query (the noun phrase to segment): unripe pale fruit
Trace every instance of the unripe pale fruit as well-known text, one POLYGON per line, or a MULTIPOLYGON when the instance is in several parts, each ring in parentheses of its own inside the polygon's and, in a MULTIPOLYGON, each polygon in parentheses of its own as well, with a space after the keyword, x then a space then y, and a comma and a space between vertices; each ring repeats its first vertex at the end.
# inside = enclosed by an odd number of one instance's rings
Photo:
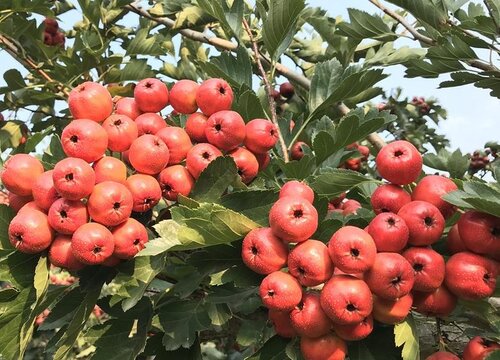
POLYGON ((82 225, 88 222, 89 216, 86 205, 79 200, 69 200, 61 198, 55 201, 50 208, 48 212, 48 220, 51 227, 57 232, 61 234, 71 235, 82 225))
POLYGON ((205 132, 206 125, 208 118, 205 114, 198 112, 189 115, 186 121, 185 128, 187 133, 193 142, 204 143, 208 141, 206 137, 205 132))
POLYGON ((199 86, 196 82, 187 79, 183 79, 175 83, 171 89, 169 94, 171 107, 172 106, 175 111, 181 114, 189 114, 193 113, 197 110, 198 106, 196 102, 196 94, 199 86))
POLYGON ((394 300, 390 300, 375 296, 373 298, 373 316, 375 320, 384 324, 396 324, 402 322, 408 315, 411 309, 413 302, 413 297, 410 293, 399 298, 394 300))
POLYGON ((222 111, 218 111, 209 117, 206 124, 205 133, 207 139, 209 143, 224 151, 230 151, 234 149, 244 141, 246 134, 246 127, 243 119, 237 112, 229 110, 222 111))
POLYGON ((125 97, 118 100, 115 106, 115 114, 120 115, 124 115, 131 119, 131 120, 135 120, 142 112, 139 108, 134 98, 129 97, 125 97))
POLYGON ((73 255, 81 262, 88 265, 94 265, 101 264, 113 254, 114 246, 113 234, 103 225, 96 223, 87 223, 78 228, 72 236, 71 245, 73 255))
POLYGON ((476 300, 488 297, 492 295, 495 289, 499 266, 497 262, 479 255, 468 252, 463 252, 452 255, 446 263, 446 268, 445 283, 448 289, 459 298, 467 300, 476 300))
POLYGON ((445 262, 443 256, 430 248, 420 247, 410 247, 403 252, 402 256, 410 263, 414 270, 415 279, 413 287, 413 290, 426 292, 430 292, 440 287, 444 280, 445 274, 445 262))
POLYGON ((329 253, 334 265, 341 270, 347 273, 358 273, 367 271, 374 263, 377 250, 374 240, 368 233, 363 230, 353 226, 344 226, 333 234, 328 244, 329 253))
POLYGON ((103 157, 108 145, 108 137, 107 133, 103 127, 94 121, 86 119, 78 119, 73 121, 64 128, 61 137, 61 143, 65 154, 69 157, 73 157, 82 159, 89 163, 93 162, 103 157))
POLYGON ((17 250, 24 253, 33 254, 41 252, 49 247, 54 237, 54 232, 50 226, 47 217, 43 212, 32 209, 28 209, 19 212, 11 221, 8 228, 9 241, 17 250))
POLYGON ((364 274, 364 279, 374 294, 385 299, 393 300, 402 297, 410 292, 414 283, 414 271, 409 262, 404 257, 396 253, 381 252, 376 255, 374 264, 370 270, 364 274))
POLYGON ((214 146, 210 144, 206 143, 201 143, 192 147, 189 151, 186 156, 186 167, 192 176, 196 179, 200 176, 201 172, 216 158, 222 155, 221 151, 214 146))
POLYGON ((453 294, 443 285, 432 292, 423 292, 413 291, 413 306, 417 312, 430 317, 436 317, 443 318, 448 317, 455 308, 457 303, 457 297, 453 294))
POLYGON ((244 143, 246 148, 254 153, 266 153, 274 147, 278 140, 278 131, 275 125, 271 121, 264 119, 254 119, 246 124, 246 137, 244 143))
POLYGON ((269 224, 274 234, 286 242, 293 243, 305 241, 311 237, 315 232, 318 226, 318 215, 317 211, 309 201, 299 197, 292 197, 288 196, 277 200, 270 209, 269 216, 269 224))
POLYGON ((377 215, 370 223, 367 231, 372 237, 375 243, 378 252, 399 252, 404 249, 407 244, 409 236, 409 230, 404 220, 399 216, 393 213, 385 212, 377 215))
POLYGON ((263 303, 267 308, 282 311, 289 311, 299 304, 302 298, 302 288, 296 279, 292 276, 290 274, 279 271, 275 271, 267 276, 263 279, 259 289, 259 293, 263 303))
POLYGON ((125 184, 126 179, 127 175, 127 168, 125 164, 120 160, 116 158, 109 156, 105 156, 93 164, 93 168, 95 173, 96 180, 96 184, 106 181, 112 181, 120 183, 125 184))
POLYGON ((96 185, 95 186, 88 200, 87 204, 89 213, 93 221, 97 222, 106 226, 115 226, 125 221, 131 214, 133 206, 133 198, 132 194, 126 186, 120 183, 109 181, 105 181, 96 185))
POLYGON ((110 116, 103 122, 102 126, 108 136, 108 147, 110 151, 123 152, 129 149, 132 143, 138 136, 138 128, 136 123, 130 118, 125 115, 119 115, 115 114, 110 116))
POLYGON ((312 204, 314 200, 314 193, 312 189, 305 183, 301 181, 293 180, 285 183, 280 190, 279 195, 279 199, 287 196, 300 197, 304 198, 312 204))
POLYGON ((372 312, 372 294, 368 286, 364 281, 349 275, 334 275, 325 285, 321 292, 321 304, 324 311, 334 323, 343 324, 355 324, 360 322, 372 312))
POLYGON ((166 85, 161 81, 157 79, 151 78, 147 78, 142 80, 138 83, 134 89, 134 98, 139 108, 142 112, 148 112, 155 113, 160 111, 167 106, 169 98, 168 89, 166 85))
POLYGON ((259 165, 257 160, 253 153, 242 147, 238 147, 227 154, 232 157, 235 162, 237 169, 239 176, 240 174, 241 181, 245 184, 249 184, 257 175, 259 169, 259 165))
POLYGON ((363 339, 369 336, 373 330, 373 317, 370 315, 364 319, 360 322, 355 324, 349 324, 345 325, 341 324, 333 324, 334 331, 341 339, 349 341, 358 341, 363 339))
POLYGON ((59 196, 54 186, 53 179, 53 170, 49 170, 38 176, 36 179, 32 189, 33 194, 33 198, 38 207, 46 211, 47 211, 53 203, 55 201, 59 198, 59 196))
POLYGON ((347 353, 347 346, 344 340, 341 339, 333 333, 328 334, 317 338, 301 337, 300 344, 301 352, 305 360, 344 360, 347 353))
POLYGON ((70 271, 76 271, 81 270, 84 266, 84 264, 77 260, 75 256, 73 255, 71 247, 71 236, 67 235, 57 235, 53 241, 50 247, 48 255, 48 259, 52 265, 66 269, 70 271))
POLYGON ((196 92, 196 101, 197 105, 202 112, 208 116, 209 116, 219 111, 228 110, 230 109, 233 101, 233 91, 227 82, 222 79, 215 78, 206 80, 199 86, 196 92))
POLYGON ((297 141, 291 148, 291 153, 290 153, 292 160, 300 160, 304 155, 304 147, 307 147, 307 144, 301 141, 297 141))
POLYGON ((287 265, 288 249, 287 245, 273 234, 270 228, 257 228, 250 231, 244 238, 242 246, 242 259, 246 266, 257 273, 266 275, 279 270, 287 265))
POLYGON ((334 267, 329 255, 327 246, 320 241, 310 239, 298 244, 290 253, 288 257, 288 266, 290 274, 294 276, 298 280, 301 285, 310 287, 319 285, 330 279, 333 273, 334 267))
POLYGON ((132 210, 135 212, 145 212, 151 209, 160 201, 162 193, 158 181, 152 176, 141 174, 134 174, 127 178, 126 184, 133 197, 133 206, 132 210))
POLYGON ((162 129, 168 127, 165 121, 159 114, 155 113, 144 113, 139 115, 135 120, 138 130, 138 135, 141 136, 145 134, 150 134, 154 135, 158 133, 162 129))
POLYGON ((463 360, 485 360, 489 354, 496 350, 500 349, 500 344, 480 336, 476 336, 470 340, 468 344, 465 346, 463 354, 463 360))
POLYGON ((172 201, 177 201, 179 193, 180 194, 188 197, 194 186, 195 181, 189 172, 184 166, 180 165, 174 165, 168 167, 161 171, 158 177, 158 181, 160 185, 162 192, 162 196, 166 199, 172 201))
POLYGON ((113 103, 112 98, 108 90, 103 86, 97 83, 91 82, 85 82, 72 89, 68 98, 68 105, 71 113, 74 119, 89 119, 97 122, 101 122, 111 115, 113 108, 113 103))
POLYGON ((82 159, 69 157, 62 160, 57 163, 54 168, 53 177, 54 186, 58 193, 63 197, 70 200, 79 200, 87 196, 91 193, 95 183, 95 174, 91 166, 82 159))
POLYGON ((444 351, 441 351, 434 353, 427 357, 425 360, 460 360, 460 358, 452 353, 444 351))
POLYGON ((423 201, 413 201, 403 206, 399 211, 398 214, 405 222, 409 230, 409 237, 408 244, 416 246, 425 246, 433 244, 439 240, 443 232, 445 225, 445 220, 438 208, 431 204, 423 201))
POLYGON ((303 296, 301 301, 290 313, 291 324, 296 333, 300 336, 319 337, 327 334, 331 331, 332 323, 321 307, 319 292, 306 292, 303 296))
POLYGON ((407 141, 399 140, 400 141, 395 141, 383 147, 377 155, 376 160, 377 170, 382 177, 394 184, 403 185, 409 184, 417 180, 422 170, 423 161, 421 155, 415 146, 407 141))
POLYGON ((466 248, 473 252, 487 256, 490 256, 500 261, 500 218, 496 217, 492 215, 475 211, 467 211, 466 213, 462 214, 458 222, 459 235, 466 248))
POLYGON ((373 209, 376 214, 379 214, 383 212, 391 212, 397 214, 401 207, 411 202, 411 196, 404 189, 397 185, 389 184, 385 184, 378 187, 373 193, 370 200, 373 209))
POLYGON ((268 317, 273 326, 276 333, 280 336, 286 338, 292 338, 298 335, 297 334, 292 326, 290 316, 290 311, 279 311, 270 309, 268 313, 268 317))
POLYGON ((121 259, 132 259, 139 251, 143 249, 148 241, 148 234, 146 228, 138 221, 132 218, 128 218, 125 222, 123 222, 112 230, 115 245, 113 255, 121 259))
MULTIPOLYGON (((7 195, 8 203, 9 207, 15 211, 16 213, 27 204, 33 201, 33 197, 31 196, 20 196, 15 194, 11 192, 7 195)), ((40 208, 41 211, 47 211, 44 209, 40 208)))
POLYGON ((27 154, 15 154, 8 159, 4 164, 3 170, 1 173, 1 181, 3 185, 8 191, 20 196, 32 196, 32 189, 36 179, 45 172, 43 166, 39 160, 32 156, 27 154))
POLYGON ((139 137, 131 144, 129 151, 129 160, 131 164, 138 172, 150 175, 158 174, 165 168, 169 160, 169 150, 165 143, 158 136, 147 134, 139 137))
POLYGON ((164 141, 167 146, 169 150, 169 160, 168 165, 173 165, 178 164, 185 160, 187 154, 193 145, 189 136, 183 128, 177 127, 165 127, 156 133, 157 136, 164 141))
POLYGON ((451 204, 442 199, 442 196, 450 192, 457 190, 458 188, 452 180, 443 176, 435 175, 427 175, 419 181, 417 185, 413 190, 411 196, 413 201, 417 200, 429 202, 438 208, 444 217, 447 218, 454 214, 457 209, 451 204))

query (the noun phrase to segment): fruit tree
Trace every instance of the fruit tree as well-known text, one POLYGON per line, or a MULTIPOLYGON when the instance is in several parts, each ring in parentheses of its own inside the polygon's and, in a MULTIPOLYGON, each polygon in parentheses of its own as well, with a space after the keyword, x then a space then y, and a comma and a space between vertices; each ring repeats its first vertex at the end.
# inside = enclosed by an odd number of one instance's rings
POLYGON ((0 5, 0 57, 18 62, 2 74, 6 86, 0 88, 0 220, 0 359, 280 359, 330 360, 427 359, 500 360, 500 294, 496 281, 500 271, 500 147, 495 138, 471 155, 450 148, 450 141, 437 127, 447 114, 437 100, 420 96, 405 98, 400 90, 381 87, 395 64, 406 69, 406 77, 441 78, 440 87, 476 86, 487 96, 500 98, 500 68, 496 66, 500 49, 500 2, 496 0, 367 0, 373 12, 350 8, 344 20, 301 0, 182 0, 160 1, 104 0, 1 0, 0 5))

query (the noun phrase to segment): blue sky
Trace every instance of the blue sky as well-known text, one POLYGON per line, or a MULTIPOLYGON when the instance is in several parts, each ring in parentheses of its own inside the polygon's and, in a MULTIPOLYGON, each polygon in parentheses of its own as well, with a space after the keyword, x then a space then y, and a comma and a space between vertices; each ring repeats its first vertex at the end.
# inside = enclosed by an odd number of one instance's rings
MULTIPOLYGON (((440 124, 440 132, 446 134, 451 141, 451 148, 460 147, 463 152, 470 152, 482 147, 485 142, 492 140, 500 140, 499 122, 497 118, 500 111, 500 100, 490 97, 487 90, 479 89, 471 85, 463 86, 458 88, 438 89, 439 82, 447 78, 447 74, 439 79, 422 79, 418 78, 408 79, 404 78, 404 66, 393 66, 384 70, 391 75, 381 83, 382 87, 387 90, 402 87, 404 91, 403 94, 410 97, 415 96, 434 97, 438 99, 442 106, 448 110, 448 120, 440 124)), ((341 16, 347 19, 347 7, 355 7, 373 13, 379 10, 366 1, 338 0, 333 1, 315 0, 309 0, 307 4, 325 8, 331 16, 341 16)), ((5 52, 0 52, 0 75, 10 68, 16 68, 22 71, 22 67, 5 52)), ((68 29, 72 28, 72 24, 81 19, 75 10, 63 16, 61 27, 68 29)), ((5 85, 4 78, 0 76, 0 87, 5 85)))

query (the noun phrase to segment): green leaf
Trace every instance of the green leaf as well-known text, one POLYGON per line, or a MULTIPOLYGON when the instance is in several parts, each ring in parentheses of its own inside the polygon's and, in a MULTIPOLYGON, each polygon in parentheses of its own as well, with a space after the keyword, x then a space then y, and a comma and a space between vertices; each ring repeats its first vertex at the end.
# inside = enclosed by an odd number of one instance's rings
POLYGON ((286 178, 291 179, 303 180, 310 176, 313 172, 315 168, 315 158, 309 155, 305 155, 299 160, 294 160, 286 163, 280 158, 277 159, 277 163, 279 167, 283 172, 286 178))
POLYGON ((149 77, 154 77, 155 73, 151 70, 151 66, 148 64, 146 59, 132 59, 127 62, 124 68, 120 70, 119 75, 119 81, 131 81, 143 79, 149 77))
POLYGON ((464 190, 457 190, 444 195, 442 198, 446 201, 454 205, 468 209, 473 209, 493 215, 500 218, 500 191, 495 187, 488 184, 475 181, 464 182, 464 190))
POLYGON ((239 39, 242 28, 242 24, 244 5, 243 0, 234 0, 230 8, 225 0, 217 0, 213 1, 205 0, 197 0, 198 5, 205 11, 213 17, 220 21, 221 25, 228 36, 234 35, 239 39))
POLYGON ((350 360, 401 360, 401 352, 395 346, 394 341, 393 326, 375 326, 371 335, 370 336, 360 341, 348 342, 348 352, 350 360), (384 351, 379 350, 384 348, 384 351))
POLYGON ((28 153, 35 151, 36 146, 49 134, 54 130, 54 126, 52 125, 44 129, 43 131, 34 133, 29 136, 25 144, 24 149, 25 152, 28 153))
POLYGON ((156 56, 165 55, 168 49, 163 49, 162 44, 164 40, 163 36, 160 34, 155 34, 148 37, 149 33, 149 29, 145 28, 142 28, 137 31, 132 39, 128 44, 126 48, 126 55, 147 55, 156 56))
POLYGON ((404 321, 394 326, 394 333, 395 337, 394 339, 396 347, 403 346, 402 351, 402 360, 419 360, 420 356, 419 339, 416 325, 412 316, 410 314, 404 321))
POLYGON ((341 194, 341 193, 361 184, 369 182, 377 182, 377 180, 365 176, 357 172, 343 169, 330 169, 329 171, 315 177, 311 182, 311 186, 318 195, 326 197, 330 199, 341 194))
POLYGON ((27 86, 24 80, 24 79, 19 71, 15 69, 10 69, 5 72, 3 76, 6 83, 7 83, 8 89, 8 90, 12 92, 13 91, 25 88, 27 86))
POLYGON ((13 251, 13 247, 9 241, 8 230, 9 225, 14 216, 14 213, 12 209, 6 205, 0 203, 0 250, 8 249, 13 251))
POLYGON ((269 2, 269 11, 267 12, 267 16, 260 14, 263 19, 262 36, 267 49, 272 59, 277 60, 285 51, 289 47, 294 36, 297 30, 296 26, 299 15, 305 7, 305 3, 304 0, 275 0, 269 2))
POLYGON ((53 168, 57 162, 65 158, 66 156, 62 147, 61 141, 59 135, 56 134, 52 136, 48 149, 46 149, 42 157, 42 161, 51 168, 53 168))
POLYGON ((341 22, 337 26, 337 31, 342 35, 359 41, 370 38, 382 41, 392 41, 397 39, 396 35, 383 20, 381 17, 369 14, 363 11, 351 8, 348 9, 350 23, 341 22))
POLYGON ((247 122, 253 119, 260 118, 267 118, 267 116, 260 101, 258 97, 253 90, 249 89, 245 87, 242 87, 243 91, 240 90, 240 94, 237 98, 233 104, 233 110, 238 112, 243 118, 247 122))
POLYGON ((443 171, 447 171, 450 173, 450 177, 455 178, 463 178, 464 175, 469 167, 469 160, 467 155, 462 155, 461 151, 458 149, 451 153, 445 149, 441 149, 437 154, 425 154, 423 159, 425 165, 435 169, 443 171))
POLYGON ((486 356, 485 360, 500 360, 500 350, 496 350, 490 353, 486 356))
POLYGON ((225 324, 232 316, 231 312, 227 304, 208 304, 207 307, 208 316, 210 317, 212 325, 219 326, 221 326, 225 324))
POLYGON ((263 190, 254 190, 234 192, 226 195, 221 198, 221 205, 227 208, 240 213, 262 226, 268 226, 268 216, 270 208, 278 198, 278 194, 272 190, 263 190))
POLYGON ((270 339, 257 351, 249 357, 248 356, 247 360, 280 360, 287 359, 286 351, 286 347, 290 341, 287 339, 285 339, 277 335, 275 335, 270 339))
POLYGON ((221 196, 227 189, 238 177, 236 164, 232 158, 228 156, 224 157, 221 156, 212 161, 202 173, 196 182, 195 186, 190 195, 191 198, 197 201, 204 202, 217 202, 220 200, 221 196))
POLYGON ((426 23, 437 29, 441 28, 445 26, 448 19, 447 9, 445 6, 443 1, 439 0, 422 1, 404 0, 390 0, 388 1, 407 10, 417 19, 426 23))
POLYGON ((23 124, 18 121, 7 121, 1 124, 0 131, 0 146, 1 152, 9 148, 16 148, 20 145, 20 141, 23 135, 23 124))
POLYGON ((238 88, 244 84, 250 89, 252 86, 252 65, 246 48, 240 46, 236 50, 236 57, 231 52, 227 51, 222 52, 219 56, 210 58, 210 62, 199 62, 199 66, 206 72, 208 76, 218 78, 223 78, 234 88, 238 88))
POLYGON ((175 14, 176 20, 172 28, 175 29, 189 28, 198 25, 205 24, 214 19, 210 16, 199 7, 194 5, 192 6, 183 7, 181 11, 180 11, 175 14))

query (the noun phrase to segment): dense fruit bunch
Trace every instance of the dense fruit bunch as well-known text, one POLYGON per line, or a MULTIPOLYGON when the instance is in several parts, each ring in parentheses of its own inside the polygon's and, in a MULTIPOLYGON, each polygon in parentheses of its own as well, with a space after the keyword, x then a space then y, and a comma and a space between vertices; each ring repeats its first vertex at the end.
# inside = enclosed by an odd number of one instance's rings
MULTIPOLYGON (((347 349, 345 341, 362 340, 373 331, 374 321, 385 324, 396 324, 403 321, 412 309, 427 316, 446 317, 454 310, 458 299, 475 300, 491 296, 494 292, 499 269, 500 239, 500 219, 487 214, 470 211, 463 214, 448 236, 448 244, 453 255, 447 260, 431 247, 442 237, 446 220, 457 210, 441 198, 444 194, 456 190, 457 186, 448 178, 434 175, 422 177, 410 195, 402 186, 415 182, 422 173, 422 158, 416 147, 405 141, 396 141, 382 148, 376 159, 377 168, 381 176, 391 182, 378 186, 371 198, 371 204, 376 216, 365 229, 346 225, 333 233, 327 244, 311 238, 318 228, 318 214, 313 205, 314 191, 303 182, 291 181, 284 184, 280 191, 279 199, 272 207, 269 214, 269 227, 254 229, 243 240, 242 259, 250 269, 265 276, 260 286, 260 295, 264 304, 269 310, 269 317, 277 333, 284 337, 300 336, 302 353, 305 359, 344 359, 347 349)), ((344 195, 330 201, 333 211, 344 211, 347 203, 344 195)))
POLYGON ((43 25, 44 29, 43 36, 43 41, 45 45, 52 46, 59 46, 64 47, 65 43, 65 36, 63 32, 59 28, 57 20, 53 18, 45 18, 43 25))

